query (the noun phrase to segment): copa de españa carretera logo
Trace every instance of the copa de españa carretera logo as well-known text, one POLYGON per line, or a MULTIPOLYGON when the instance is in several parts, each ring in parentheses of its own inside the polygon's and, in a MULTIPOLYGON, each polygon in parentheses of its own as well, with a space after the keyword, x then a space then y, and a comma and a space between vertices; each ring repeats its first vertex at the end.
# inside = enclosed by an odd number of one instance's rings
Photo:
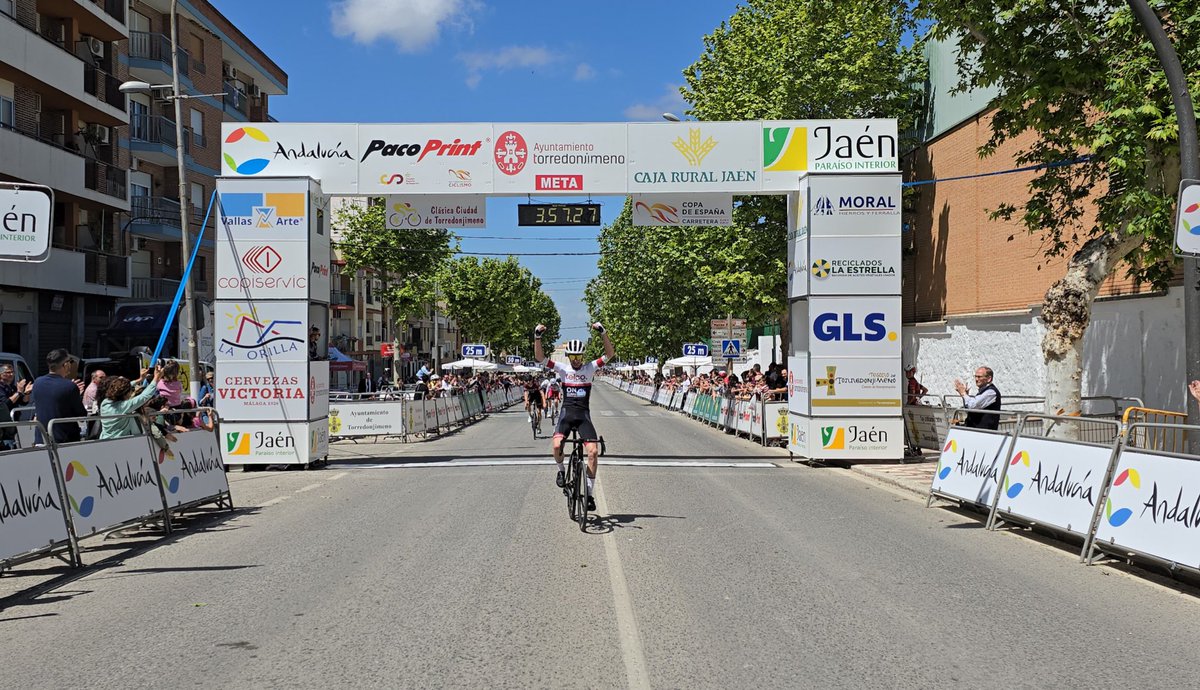
POLYGON ((1136 468, 1127 468, 1116 477, 1106 499, 1105 516, 1111 526, 1119 527, 1126 523, 1132 515, 1132 509, 1120 507, 1114 510, 1113 494, 1117 492, 1117 488, 1123 486, 1127 488, 1140 489, 1141 485, 1141 476, 1136 468))
POLYGON ((661 222, 674 225, 679 223, 679 213, 676 207, 663 203, 658 203, 648 204, 642 201, 638 201, 635 206, 655 219, 661 222))
POLYGON ((95 498, 90 495, 86 496, 81 500, 77 500, 71 492, 71 486, 70 482, 77 477, 90 477, 89 473, 86 467, 81 463, 77 461, 70 461, 64 473, 64 479, 67 484, 67 492, 68 498, 73 510, 80 516, 85 518, 91 515, 93 511, 95 502, 95 498))
POLYGON ((765 127, 763 131, 763 170, 769 172, 794 172, 807 170, 807 130, 803 127, 790 128, 786 127, 765 127))
MULTIPOLYGON (((269 165, 270 160, 266 158, 249 158, 239 163, 228 153, 223 153, 224 162, 231 170, 240 175, 254 175, 263 171, 269 165)), ((225 139, 225 144, 233 144, 239 142, 248 137, 252 140, 268 144, 272 143, 270 139, 261 129, 253 127, 239 127, 231 132, 225 139)))

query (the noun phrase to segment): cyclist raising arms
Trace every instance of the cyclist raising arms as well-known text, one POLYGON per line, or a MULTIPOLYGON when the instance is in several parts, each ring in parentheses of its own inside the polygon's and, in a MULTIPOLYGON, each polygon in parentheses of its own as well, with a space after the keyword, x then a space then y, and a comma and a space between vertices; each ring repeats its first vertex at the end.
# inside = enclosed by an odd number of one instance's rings
POLYGON ((577 429, 588 458, 588 465, 586 485, 588 511, 596 510, 593 494, 599 452, 598 443, 599 437, 590 418, 590 396, 594 375, 602 366, 615 357, 615 350, 602 324, 598 322, 591 325, 602 337, 605 354, 596 360, 587 362, 583 360, 584 343, 580 340, 569 340, 564 345, 570 366, 550 360, 544 353, 541 336, 547 328, 539 323, 534 334, 534 347, 535 361, 557 373, 562 382, 563 392, 563 408, 552 441, 553 456, 557 466, 556 484, 561 488, 565 483, 565 468, 563 464, 562 440, 573 429, 577 429))

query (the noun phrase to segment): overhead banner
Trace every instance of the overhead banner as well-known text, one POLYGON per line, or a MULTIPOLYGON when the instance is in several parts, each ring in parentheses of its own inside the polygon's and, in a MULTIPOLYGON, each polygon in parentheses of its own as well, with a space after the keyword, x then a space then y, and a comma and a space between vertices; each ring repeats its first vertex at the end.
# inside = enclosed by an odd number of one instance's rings
POLYGON ((0 478, 0 560, 6 559, 67 540, 68 535, 49 449, 41 448, 4 453, 1 461, 3 468, 0 478))
POLYGON ((436 124, 358 124, 359 194, 367 195, 428 193, 483 194, 492 193, 492 169, 494 150, 491 125, 474 123, 442 123, 436 124))
POLYGON ((438 193, 461 194, 617 194, 673 192, 779 193, 795 190, 798 176, 807 173, 897 172, 898 168, 897 123, 892 119, 656 123, 448 123, 434 124, 222 123, 222 173, 234 176, 309 176, 321 182, 324 193, 336 195, 438 193))
POLYGON ((1200 565, 1200 461, 1145 453, 1125 448, 1121 452, 1095 536, 1096 543, 1127 548, 1197 569, 1200 565))
POLYGON ((482 195, 393 195, 386 197, 385 222, 387 229, 398 230, 425 228, 452 229, 486 228, 486 197, 482 195))
POLYGON ((812 416, 828 416, 847 415, 862 416, 899 414, 901 407, 902 383, 900 358, 840 358, 812 357, 811 362, 812 381, 811 396, 812 416))
POLYGON ((899 296, 889 297, 814 297, 809 299, 807 345, 813 357, 885 357, 900 358, 901 300, 899 296))
POLYGON ((625 194, 627 187, 627 126, 622 123, 588 125, 541 123, 494 124, 492 155, 494 160, 493 191, 498 194, 554 193, 625 194))
POLYGON ((808 270, 810 274, 809 290, 811 295, 901 295, 901 251, 900 242, 867 237, 815 237, 811 238, 808 270))
POLYGON ((930 488, 938 493, 989 508, 997 490, 1002 465, 1006 460, 1005 455, 1011 435, 953 426, 949 429, 930 488))
POLYGON ((1113 448, 1036 438, 1018 438, 1012 451, 997 504, 998 511, 1032 522, 1043 524, 1081 536, 1087 535, 1097 500, 1101 493, 1104 477, 1113 453, 1113 448))
POLYGON ((812 237, 880 236, 897 237, 901 235, 901 175, 812 175, 809 180, 810 233, 812 237))
POLYGON ((631 195, 631 202, 633 209, 633 225, 657 227, 666 226, 732 226, 733 196, 728 194, 687 194, 669 195, 665 194, 645 195, 631 195))
POLYGON ((216 302, 213 310, 216 346, 222 364, 229 362, 304 361, 308 361, 307 338, 308 303, 303 301, 262 301, 230 300, 216 302))

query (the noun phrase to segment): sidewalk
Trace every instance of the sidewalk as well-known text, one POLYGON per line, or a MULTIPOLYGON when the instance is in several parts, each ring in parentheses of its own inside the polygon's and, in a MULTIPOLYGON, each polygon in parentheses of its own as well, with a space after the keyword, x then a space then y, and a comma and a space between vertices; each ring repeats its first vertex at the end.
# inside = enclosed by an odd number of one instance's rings
POLYGON ((922 497, 927 496, 937 466, 939 455, 936 451, 926 450, 923 458, 915 458, 903 463, 875 464, 868 463, 851 465, 851 471, 867 476, 879 481, 910 491, 922 497))

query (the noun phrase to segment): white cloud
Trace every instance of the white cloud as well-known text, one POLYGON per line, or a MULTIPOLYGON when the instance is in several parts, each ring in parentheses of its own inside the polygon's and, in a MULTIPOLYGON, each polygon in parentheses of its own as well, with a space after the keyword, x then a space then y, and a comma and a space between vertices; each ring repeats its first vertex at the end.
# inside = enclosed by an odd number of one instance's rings
POLYGON ((676 84, 666 84, 661 95, 655 100, 633 104, 625 109, 624 114, 629 120, 640 121, 660 121, 663 113, 669 112, 681 117, 690 106, 683 98, 679 91, 682 85, 676 84))
POLYGON ((596 74, 596 70, 586 63, 580 63, 576 68, 574 78, 577 81, 584 81, 592 79, 596 74))
POLYGON ((543 47, 523 46, 510 46, 494 51, 464 53, 458 54, 458 60, 463 63, 468 72, 466 83, 468 87, 475 88, 481 81, 486 71, 501 72, 515 68, 540 67, 548 65, 556 61, 559 57, 543 47))
POLYGON ((332 6, 332 30, 337 37, 351 37, 357 43, 370 44, 381 39, 392 41, 400 52, 418 52, 435 43, 443 29, 459 28, 468 30, 472 28, 471 17, 481 6, 477 0, 337 0, 332 6))

